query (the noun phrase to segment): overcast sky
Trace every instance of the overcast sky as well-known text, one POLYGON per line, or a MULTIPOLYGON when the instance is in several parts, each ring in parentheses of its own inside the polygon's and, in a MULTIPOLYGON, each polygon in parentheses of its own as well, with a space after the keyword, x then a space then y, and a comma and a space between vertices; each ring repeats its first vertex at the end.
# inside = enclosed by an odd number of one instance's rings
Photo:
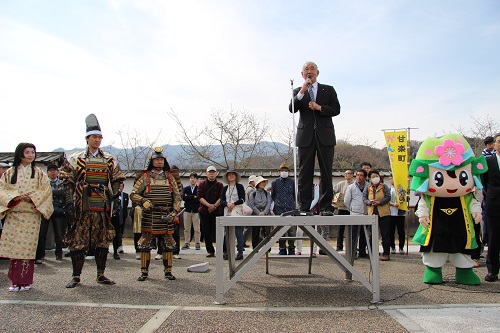
POLYGON ((488 115, 500 124, 500 2, 496 0, 472 1, 457 0, 383 1, 253 1, 75 0, 1 0, 0 5, 0 92, 1 128, 0 151, 13 151, 20 141, 34 142, 38 151, 50 151, 59 147, 67 149, 84 146, 85 118, 90 112, 97 115, 104 134, 103 146, 112 143, 119 147, 118 129, 125 128, 155 137, 161 129, 162 144, 179 144, 166 112, 172 108, 189 127, 200 127, 208 123, 212 109, 245 109, 266 120, 276 129, 293 123, 288 108, 291 91, 290 78, 297 87, 303 82, 299 71, 306 60, 316 61, 320 71, 318 82, 335 86, 341 106, 341 114, 334 119, 337 137, 355 142, 377 141, 378 146, 384 145, 383 128, 417 127, 411 134, 413 139, 423 140, 427 137, 452 132, 458 127, 470 127, 471 117, 484 118, 488 115))

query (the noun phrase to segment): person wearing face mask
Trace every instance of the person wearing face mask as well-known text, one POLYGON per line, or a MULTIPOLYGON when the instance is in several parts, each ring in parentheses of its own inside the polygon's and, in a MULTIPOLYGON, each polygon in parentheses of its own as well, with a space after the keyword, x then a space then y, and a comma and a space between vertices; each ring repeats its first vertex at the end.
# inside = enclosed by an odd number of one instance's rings
POLYGON ((389 203, 391 198, 390 189, 388 186, 384 185, 380 178, 380 174, 378 170, 371 170, 368 176, 372 183, 363 191, 364 203, 367 205, 368 215, 378 215, 378 222, 382 239, 383 254, 380 260, 383 261, 390 261, 390 212, 389 203))
MULTIPOLYGON (((280 177, 274 180, 271 184, 271 196, 274 202, 272 214, 276 215, 280 215, 285 212, 292 210, 296 208, 295 195, 295 185, 293 179, 289 178, 289 167, 286 163, 282 163, 278 170, 280 173, 280 177)), ((286 240, 280 240, 279 243, 280 255, 287 255, 286 240)), ((295 247, 293 239, 288 239, 288 255, 295 255, 295 247)), ((284 236, 295 237, 296 233, 296 227, 291 227, 284 236)))

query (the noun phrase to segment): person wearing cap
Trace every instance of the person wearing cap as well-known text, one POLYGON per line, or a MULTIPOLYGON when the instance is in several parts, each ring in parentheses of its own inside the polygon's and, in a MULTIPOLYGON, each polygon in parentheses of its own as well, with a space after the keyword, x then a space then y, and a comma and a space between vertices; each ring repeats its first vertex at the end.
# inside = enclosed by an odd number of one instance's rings
POLYGON ((205 246, 208 253, 207 257, 215 257, 215 250, 213 243, 215 240, 216 225, 215 227, 216 217, 222 215, 220 207, 221 196, 223 184, 217 181, 217 169, 213 166, 209 166, 206 170, 207 179, 200 183, 197 193, 200 203, 199 209, 201 225, 202 225, 205 241, 205 246))
POLYGON ((68 221, 72 221, 65 237, 66 242, 70 249, 70 254, 73 268, 72 279, 65 287, 74 288, 79 285, 81 281, 80 277, 85 260, 85 252, 94 249, 95 260, 97 269, 96 283, 111 285, 116 283, 104 275, 109 245, 115 235, 115 230, 111 222, 111 202, 119 192, 119 185, 125 178, 115 157, 100 149, 103 137, 97 118, 93 113, 85 118, 86 128, 85 139, 88 145, 84 151, 74 153, 65 161, 60 170, 65 186, 69 192, 69 197, 73 199, 74 211, 74 217, 68 217, 68 221))
MULTIPOLYGON (((245 190, 242 184, 240 184, 241 178, 240 174, 234 170, 228 170, 223 177, 223 181, 228 184, 222 188, 221 199, 221 205, 224 209, 224 215, 227 216, 242 215, 242 206, 245 201, 245 190)), ((235 260, 242 260, 243 258, 244 243, 243 238, 243 226, 235 226, 235 233, 237 241, 237 253, 235 260)), ((223 257, 227 258, 226 253, 223 257)))
POLYGON ((258 178, 254 175, 250 175, 248 179, 248 185, 245 190, 245 201, 248 202, 249 200, 249 195, 255 188, 255 179, 258 178))
POLYGON ((321 215, 328 216, 333 215, 331 203, 333 198, 332 181, 332 171, 334 151, 336 143, 335 131, 332 118, 340 114, 340 106, 335 89, 331 86, 318 83, 317 79, 319 72, 317 65, 309 61, 303 65, 301 74, 304 79, 302 86, 293 90, 293 111, 291 102, 288 108, 290 112, 300 112, 300 118, 297 126, 296 143, 300 165, 300 170, 298 181, 299 198, 301 211, 309 211, 312 200, 315 160, 317 156, 322 184, 319 205, 321 215))
POLYGON ((141 274, 137 281, 146 281, 149 277, 149 269, 151 258, 151 251, 157 248, 161 252, 164 268, 164 275, 167 280, 176 280, 172 273, 173 255, 176 243, 173 237, 175 229, 175 219, 180 210, 181 201, 181 197, 178 184, 174 176, 170 166, 162 152, 162 147, 156 147, 153 154, 150 159, 148 167, 138 177, 131 192, 130 197, 133 203, 141 206, 142 212, 141 228, 142 232, 141 237, 138 242, 138 247, 141 257, 141 274))
MULTIPOLYGON (((255 177, 255 187, 254 191, 250 193, 248 201, 248 205, 253 211, 253 215, 259 216, 263 216, 270 215, 272 198, 271 200, 271 194, 269 194, 265 187, 268 180, 261 176, 255 177)), ((252 247, 255 249, 261 241, 261 230, 265 235, 266 231, 264 226, 252 226, 252 247)))
POLYGON ((200 221, 198 213, 199 204, 199 200, 197 196, 198 185, 197 184, 199 178, 198 174, 194 172, 190 174, 189 181, 189 186, 184 187, 182 193, 182 198, 184 202, 184 207, 185 209, 183 214, 184 230, 184 236, 185 242, 181 249, 186 250, 190 248, 191 234, 191 228, 193 228, 194 232, 195 250, 201 250, 200 241, 201 234, 200 225, 200 221))
POLYGON ((53 212, 51 187, 47 175, 33 163, 36 158, 36 147, 31 143, 22 142, 15 149, 13 167, 6 171, 0 179, 0 219, 5 217, 5 223, 0 244, 0 257, 10 258, 9 270, 7 276, 13 283, 7 290, 14 292, 29 291, 33 282, 34 270, 34 262, 40 227, 41 216, 48 220, 53 212))
POLYGON ((63 239, 67 225, 65 215, 65 208, 67 201, 69 198, 63 185, 63 181, 58 177, 59 173, 58 165, 51 164, 47 166, 47 173, 52 191, 54 212, 48 220, 42 217, 36 254, 35 261, 36 264, 42 264, 42 260, 45 256, 46 241, 47 233, 49 229, 49 224, 51 224, 54 232, 56 248, 55 253, 56 260, 62 260, 63 256, 63 239))
MULTIPOLYGON (((295 192, 295 182, 289 177, 289 168, 288 164, 282 163, 278 170, 280 173, 280 177, 274 180, 271 184, 271 193, 274 204, 272 214, 279 215, 291 210, 296 209, 295 192)), ((288 255, 295 255, 295 241, 292 239, 288 239, 288 255)), ((280 255, 287 255, 286 240, 280 240, 279 243, 280 255)), ((292 237, 296 237, 296 226, 293 226, 286 232, 284 236, 292 237)), ((311 186, 310 191, 311 191, 310 195, 312 199, 312 192, 313 188, 311 186)), ((309 211, 312 200, 311 200, 307 209, 309 211)))
MULTIPOLYGON (((256 176, 254 175, 250 175, 248 179, 248 184, 245 190, 245 202, 248 203, 249 201, 249 195, 255 188, 255 182, 256 176)), ((244 243, 244 247, 249 247, 246 243, 248 239, 248 238, 252 232, 252 227, 244 227, 243 236, 244 243)))

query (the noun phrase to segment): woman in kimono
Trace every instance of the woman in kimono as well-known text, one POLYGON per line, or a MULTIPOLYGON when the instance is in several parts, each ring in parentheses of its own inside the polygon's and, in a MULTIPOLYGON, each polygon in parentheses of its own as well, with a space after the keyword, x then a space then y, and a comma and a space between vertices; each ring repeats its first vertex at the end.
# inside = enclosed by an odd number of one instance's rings
POLYGON ((42 214, 45 219, 49 219, 53 211, 52 198, 52 192, 47 175, 39 168, 34 166, 33 162, 36 157, 36 147, 30 143, 20 143, 15 150, 14 165, 4 173, 0 180, 0 218, 5 217, 2 237, 0 241, 0 257, 10 258, 8 277, 13 283, 8 291, 29 291, 33 282, 34 263, 42 214))

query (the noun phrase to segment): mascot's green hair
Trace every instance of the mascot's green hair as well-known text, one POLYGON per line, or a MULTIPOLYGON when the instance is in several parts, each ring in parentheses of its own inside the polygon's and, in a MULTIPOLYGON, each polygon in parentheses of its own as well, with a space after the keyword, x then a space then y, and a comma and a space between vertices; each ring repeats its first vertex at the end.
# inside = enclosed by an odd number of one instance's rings
POLYGON ((411 163, 409 170, 409 174, 413 177, 411 184, 410 189, 424 194, 428 191, 429 175, 429 166, 434 167, 438 169, 454 171, 467 165, 472 164, 471 169, 476 187, 481 191, 482 185, 478 176, 487 171, 486 158, 482 155, 476 158, 469 144, 462 135, 454 134, 449 134, 439 138, 427 138, 420 146, 415 159, 411 163))

